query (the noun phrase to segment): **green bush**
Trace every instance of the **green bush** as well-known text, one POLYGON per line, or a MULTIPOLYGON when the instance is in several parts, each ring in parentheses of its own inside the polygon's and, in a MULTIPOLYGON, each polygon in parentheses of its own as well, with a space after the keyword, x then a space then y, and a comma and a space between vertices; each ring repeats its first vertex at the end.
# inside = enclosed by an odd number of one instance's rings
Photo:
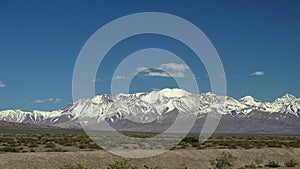
POLYGON ((43 147, 46 148, 55 148, 57 146, 53 143, 48 143, 43 147))
POLYGON ((284 163, 286 167, 295 167, 297 164, 293 158, 292 160, 286 161, 284 162, 286 163, 284 163))
POLYGON ((114 164, 110 164, 108 168, 106 169, 137 169, 137 168, 136 166, 132 166, 132 165, 128 163, 129 162, 125 160, 123 161, 118 161, 114 164))
POLYGON ((56 147, 58 148, 53 148, 46 151, 48 152, 66 152, 68 151, 60 147, 56 147))
POLYGON ((238 168, 240 169, 254 169, 263 168, 260 166, 258 166, 252 163, 250 165, 246 165, 243 167, 238 168))
POLYGON ((102 148, 97 145, 98 144, 93 143, 91 144, 90 145, 89 143, 88 148, 93 149, 100 149, 102 148))
POLYGON ((273 168, 277 168, 281 166, 277 163, 279 162, 272 161, 269 161, 268 164, 264 165, 267 167, 273 168))
POLYGON ((35 143, 32 143, 27 146, 30 148, 37 147, 39 146, 35 143))
POLYGON ((256 165, 261 168, 262 168, 261 164, 263 163, 263 158, 261 156, 260 158, 256 158, 255 161, 256 165))
POLYGON ((232 166, 233 161, 234 161, 238 158, 234 156, 231 153, 227 152, 228 153, 222 152, 216 159, 212 160, 210 160, 211 165, 216 169, 230 169, 233 165, 232 166))
POLYGON ((254 169, 258 168, 255 164, 251 163, 250 165, 246 165, 245 168, 248 169, 254 169))
POLYGON ((178 169, 187 169, 189 168, 185 165, 187 164, 182 164, 181 167, 177 168, 178 169))
POLYGON ((3 147, 5 148, 0 148, 0 152, 19 152, 19 149, 14 147, 3 147))
POLYGON ((80 149, 85 149, 89 146, 86 144, 81 144, 77 147, 80 149))

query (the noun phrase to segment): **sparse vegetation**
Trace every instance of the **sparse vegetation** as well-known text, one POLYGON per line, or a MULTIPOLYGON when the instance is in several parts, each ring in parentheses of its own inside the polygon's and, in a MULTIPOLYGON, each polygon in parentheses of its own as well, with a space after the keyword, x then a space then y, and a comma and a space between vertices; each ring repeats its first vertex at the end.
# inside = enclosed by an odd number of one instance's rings
POLYGON ((264 166, 272 168, 277 168, 281 166, 277 163, 279 162, 274 161, 270 161, 264 166))
POLYGON ((242 167, 238 168, 241 169, 255 169, 264 168, 262 166, 252 163, 250 165, 246 165, 242 167))
MULTIPOLYGON (((69 130, 59 130, 47 129, 41 130, 29 129, 25 131, 21 129, 0 129, 0 153, 9 152, 18 152, 22 153, 31 152, 54 152, 77 151, 89 151, 101 149, 98 145, 93 142, 83 131, 69 130)), ((185 138, 177 145, 170 150, 183 149, 258 149, 271 147, 280 148, 290 148, 288 147, 296 148, 300 147, 300 137, 288 136, 256 136, 234 135, 219 135, 213 136, 203 143, 199 142, 199 136, 191 134, 185 138)), ((127 149, 150 148, 150 149, 158 146, 163 147, 168 144, 161 143, 161 145, 140 143, 133 145, 124 145, 123 148, 127 149)), ((155 134, 143 133, 127 133, 130 137, 147 138, 152 136, 155 134)), ((108 147, 112 147, 116 146, 108 141, 106 143, 108 147)))
POLYGON ((218 157, 210 161, 211 165, 216 169, 229 169, 233 167, 233 161, 234 161, 238 158, 234 156, 230 153, 222 152, 218 157))
POLYGON ((294 159, 290 159, 292 160, 285 161, 285 163, 284 163, 286 167, 295 167, 297 164, 294 159))
POLYGON ((68 164, 66 165, 62 166, 64 167, 60 167, 60 169, 89 169, 85 167, 84 167, 80 164, 75 165, 68 164))
MULTIPOLYGON (((5 153, 9 152, 18 153, 47 152, 61 152, 90 151, 102 149, 82 131, 70 130, 40 130, 30 129, 26 130, 18 129, 8 129, 4 130, 0 128, 0 153, 5 153)), ((210 138, 204 143, 199 142, 199 136, 197 135, 190 134, 174 147, 171 150, 175 151, 181 149, 184 151, 203 149, 239 149, 237 150, 227 150, 232 152, 247 149, 252 149, 246 151, 258 151, 253 149, 276 148, 285 148, 287 150, 300 147, 300 137, 292 136, 257 136, 235 135, 215 135, 210 138)), ((256 157, 254 161, 249 161, 241 166, 233 166, 235 161, 237 158, 230 153, 223 152, 215 158, 210 160, 211 168, 220 169, 226 169, 233 168, 246 169, 275 168, 280 167, 280 165, 287 167, 296 168, 297 164, 294 159, 288 160, 285 158, 280 161, 263 161, 264 156, 255 155, 256 157)), ((164 140, 158 140, 161 144, 141 142, 130 144, 123 144, 124 149, 152 148, 165 147, 164 140)), ((118 161, 109 165, 107 169, 136 169, 138 168, 127 161, 118 161)), ((150 137, 154 134, 144 133, 129 133, 130 137, 146 138, 150 137)), ((61 169, 86 169, 86 167, 79 165, 68 165, 61 167, 61 169)), ((140 165, 147 169, 158 169, 162 166, 148 166, 146 165, 140 165)), ((180 164, 174 167, 176 169, 188 169, 187 165, 180 165, 180 164)), ((114 143, 106 141, 107 146, 114 147, 114 143)), ((107 164, 101 167, 105 168, 107 164)), ((111 138, 107 138, 108 141, 111 138)))
POLYGON ((127 162, 129 161, 124 160, 122 161, 118 161, 114 164, 109 164, 109 167, 106 169, 137 169, 137 167, 132 165, 127 162))
POLYGON ((257 136, 237 135, 213 136, 203 143, 198 142, 198 136, 189 135, 189 136, 181 141, 176 147, 172 148, 172 150, 181 149, 195 148, 202 149, 212 148, 215 149, 251 149, 272 148, 300 148, 300 137, 288 136, 257 136))
POLYGON ((45 129, 41 130, 29 129, 24 130, 20 129, 13 129, 0 129, 0 153, 9 152, 13 152, 17 153, 18 152, 22 153, 31 152, 56 152, 77 151, 81 151, 83 150, 88 151, 100 149, 100 147, 91 140, 83 131, 69 130, 55 130, 45 129))

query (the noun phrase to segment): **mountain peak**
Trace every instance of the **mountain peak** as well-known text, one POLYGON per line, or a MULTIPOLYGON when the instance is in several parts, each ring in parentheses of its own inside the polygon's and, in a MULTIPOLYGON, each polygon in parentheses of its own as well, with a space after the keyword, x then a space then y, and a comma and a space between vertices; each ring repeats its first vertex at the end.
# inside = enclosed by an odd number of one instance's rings
POLYGON ((164 89, 163 89, 159 91, 156 92, 163 93, 164 96, 169 97, 180 97, 191 94, 186 91, 182 89, 176 88, 170 89, 172 88, 166 88, 164 89))
POLYGON ((192 94, 182 89, 176 88, 168 88, 156 91, 130 94, 118 94, 114 95, 108 94, 102 94, 90 99, 86 99, 79 100, 68 106, 62 109, 54 111, 28 111, 14 110, 0 111, 0 120, 11 122, 26 123, 41 124, 57 126, 68 123, 72 126, 75 119, 80 118, 90 120, 92 125, 96 121, 101 122, 107 119, 117 120, 128 119, 137 122, 148 123, 161 118, 165 115, 173 110, 177 110, 182 112, 182 117, 188 117, 191 115, 203 115, 213 111, 217 111, 221 114, 235 115, 240 114, 240 118, 253 116, 253 112, 259 113, 264 112, 267 116, 280 118, 289 116, 290 114, 300 118, 300 103, 292 94, 287 94, 273 102, 262 102, 250 96, 246 96, 238 100, 227 96, 221 96, 211 93, 192 94), (218 102, 221 105, 218 107, 218 102))
POLYGON ((260 101, 249 95, 245 96, 240 99, 239 100, 243 102, 260 102, 260 101))
POLYGON ((297 99, 294 95, 288 93, 286 94, 282 97, 280 98, 285 99, 292 100, 297 99))

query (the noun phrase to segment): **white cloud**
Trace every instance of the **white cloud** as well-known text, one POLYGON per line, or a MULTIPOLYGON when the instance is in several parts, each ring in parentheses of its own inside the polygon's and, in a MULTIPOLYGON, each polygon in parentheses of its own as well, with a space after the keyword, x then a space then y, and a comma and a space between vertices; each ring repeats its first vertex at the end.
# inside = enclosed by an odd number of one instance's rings
POLYGON ((175 78, 185 78, 186 77, 184 72, 172 72, 170 75, 175 78))
POLYGON ((60 102, 63 100, 60 98, 56 98, 55 101, 55 103, 60 102))
POLYGON ((43 103, 45 101, 43 100, 36 100, 33 102, 38 103, 43 103))
POLYGON ((252 76, 263 76, 265 74, 264 71, 257 71, 250 74, 252 76))
POLYGON ((116 76, 112 79, 117 80, 123 80, 127 79, 127 77, 120 75, 116 76))
POLYGON ((180 78, 184 78, 186 77, 185 73, 189 68, 186 64, 170 63, 166 63, 162 64, 158 67, 154 69, 156 69, 164 71, 165 72, 161 72, 151 71, 152 70, 146 67, 139 67, 138 66, 137 71, 142 72, 146 72, 145 76, 162 77, 167 77, 180 78))
POLYGON ((166 64, 162 64, 159 68, 161 68, 163 70, 170 70, 176 72, 184 72, 190 68, 185 64, 171 63, 164 63, 166 64))
POLYGON ((44 102, 57 103, 62 101, 62 99, 60 98, 51 98, 47 99, 38 99, 33 102, 38 103, 46 103, 44 102))
POLYGON ((173 77, 171 75, 165 72, 150 72, 145 75, 146 76, 159 77, 173 77))
POLYGON ((168 74, 170 73, 164 72, 149 72, 144 76, 155 77, 167 77, 180 78, 184 78, 185 76, 185 74, 181 72, 175 72, 168 74))
POLYGON ((5 88, 6 86, 1 80, 0 83, 0 88, 5 88))
POLYGON ((141 66, 143 67, 138 67, 137 70, 139 72, 150 72, 150 69, 146 67, 145 67, 141 66))
POLYGON ((48 101, 51 102, 55 100, 54 98, 49 98, 48 101))

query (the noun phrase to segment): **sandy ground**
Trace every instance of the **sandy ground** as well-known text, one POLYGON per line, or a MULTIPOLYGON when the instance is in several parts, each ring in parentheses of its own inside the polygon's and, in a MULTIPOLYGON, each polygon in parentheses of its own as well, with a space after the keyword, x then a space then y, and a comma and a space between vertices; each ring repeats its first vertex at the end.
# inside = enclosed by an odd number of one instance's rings
MULTIPOLYGON (((224 151, 229 152, 238 157, 234 164, 233 168, 237 168, 241 166, 255 161, 256 158, 263 158, 264 164, 271 160, 278 161, 283 166, 285 160, 295 159, 298 162, 300 162, 300 148, 295 149, 295 148, 288 149, 280 148, 266 148, 262 149, 248 149, 250 150, 233 149, 229 150, 225 149, 215 149, 193 150, 177 150, 169 151, 161 155, 143 159, 126 159, 132 164, 137 166, 142 169, 144 169, 145 164, 150 167, 164 168, 169 169, 175 169, 179 168, 184 164, 190 169, 207 169, 211 167, 209 160, 214 158, 224 151)), ((25 168, 32 169, 55 169, 67 164, 81 164, 86 167, 93 169, 99 168, 106 169, 108 164, 112 164, 116 161, 125 159, 101 150, 102 151, 80 152, 58 152, 48 153, 44 152, 40 153, 10 153, 0 154, 0 169, 21 169, 25 168)), ((300 164, 294 168, 300 169, 300 164)))

